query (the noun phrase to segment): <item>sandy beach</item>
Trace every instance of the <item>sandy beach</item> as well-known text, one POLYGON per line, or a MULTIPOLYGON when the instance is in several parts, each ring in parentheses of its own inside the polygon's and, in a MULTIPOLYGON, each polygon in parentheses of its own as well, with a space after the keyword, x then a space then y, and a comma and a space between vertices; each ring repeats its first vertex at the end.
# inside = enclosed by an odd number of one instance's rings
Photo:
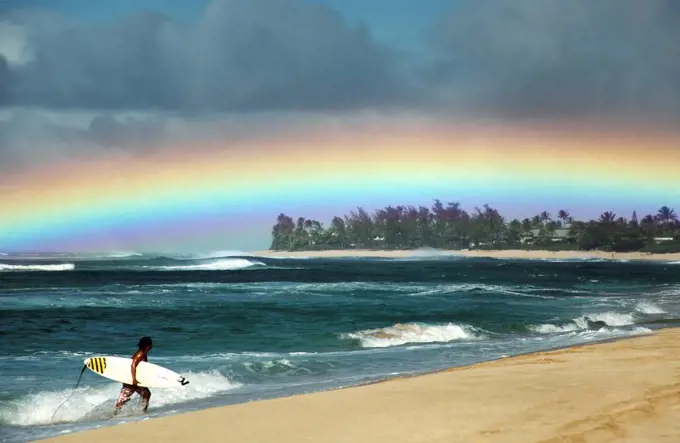
POLYGON ((680 329, 667 329, 641 337, 512 357, 415 377, 401 378, 370 385, 228 406, 86 431, 45 440, 59 443, 144 441, 149 442, 296 442, 363 443, 465 442, 542 443, 573 442, 677 442, 680 437, 680 359, 680 329))
POLYGON ((424 257, 442 255, 469 257, 480 257, 518 259, 598 259, 629 260, 680 261, 680 253, 658 254, 652 254, 636 252, 624 253, 615 253, 599 251, 557 251, 535 250, 439 250, 423 248, 425 249, 407 250, 335 250, 313 251, 276 251, 266 250, 252 251, 251 254, 266 257, 316 257, 320 258, 343 257, 369 257, 392 258, 424 257))

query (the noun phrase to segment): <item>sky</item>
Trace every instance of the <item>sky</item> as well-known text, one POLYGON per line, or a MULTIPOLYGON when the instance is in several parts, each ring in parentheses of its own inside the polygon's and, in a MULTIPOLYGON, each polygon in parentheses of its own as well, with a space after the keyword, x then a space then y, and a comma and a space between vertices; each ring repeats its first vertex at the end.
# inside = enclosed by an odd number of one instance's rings
POLYGON ((661 205, 680 207, 677 173, 680 169, 680 44, 680 3, 673 0, 487 0, 373 0, 110 0, 0 0, 0 250, 77 251, 259 249, 269 247, 271 226, 280 212, 327 221, 360 205, 372 210, 389 204, 431 205, 434 198, 461 202, 468 211, 487 202, 511 218, 567 209, 577 218, 595 218, 606 209, 628 218, 633 211, 654 213, 661 205))

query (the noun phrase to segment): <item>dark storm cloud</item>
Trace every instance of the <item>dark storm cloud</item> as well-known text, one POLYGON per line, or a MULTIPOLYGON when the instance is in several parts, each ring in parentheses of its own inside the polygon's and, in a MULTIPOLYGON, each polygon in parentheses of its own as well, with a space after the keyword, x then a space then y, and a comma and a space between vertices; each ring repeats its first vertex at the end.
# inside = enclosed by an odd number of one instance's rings
POLYGON ((32 62, 12 68, 16 77, 5 105, 38 105, 52 108, 127 109, 151 109, 196 111, 343 109, 390 104, 403 93, 392 67, 392 53, 376 44, 365 27, 349 27, 338 13, 324 6, 297 0, 217 0, 210 4, 201 21, 187 25, 157 14, 136 14, 105 24, 70 23, 54 17, 46 19, 39 14, 24 13, 15 16, 14 22, 21 22, 27 29, 32 62))
MULTIPOLYGON (((424 112, 432 110, 454 116, 537 117, 631 117, 635 119, 679 119, 680 104, 680 3, 676 0, 456 0, 433 26, 419 56, 379 45, 364 26, 350 27, 339 13, 323 5, 301 0, 214 0, 198 22, 184 23, 159 14, 143 13, 125 16, 111 22, 69 22, 65 17, 38 11, 16 11, 5 15, 10 22, 20 26, 27 36, 28 61, 9 62, 0 53, 0 101, 5 107, 36 106, 57 110, 128 111, 205 117, 210 114, 266 111, 279 116, 289 112, 348 111, 365 108, 380 111, 392 107, 424 112)), ((158 127, 136 128, 126 124, 127 135, 116 134, 124 130, 113 121, 95 121, 89 135, 106 145, 130 144, 126 140, 158 134, 158 127)))
POLYGON ((431 42, 436 51, 437 61, 426 69, 426 80, 440 91, 444 107, 454 105, 465 110, 508 116, 566 117, 599 115, 604 116, 663 117, 680 115, 680 2, 673 0, 505 0, 486 1, 466 0, 440 19, 433 31, 431 42))
POLYGON ((7 61, 3 54, 0 54, 0 103, 6 103, 9 99, 10 85, 11 77, 10 79, 11 72, 7 61))

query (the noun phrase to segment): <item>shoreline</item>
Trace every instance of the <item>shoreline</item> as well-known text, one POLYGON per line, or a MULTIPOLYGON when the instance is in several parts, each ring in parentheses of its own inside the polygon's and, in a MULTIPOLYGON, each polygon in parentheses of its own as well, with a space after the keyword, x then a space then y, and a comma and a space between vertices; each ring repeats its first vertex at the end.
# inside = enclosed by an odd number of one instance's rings
POLYGON ((216 407, 60 435, 39 441, 61 443, 81 443, 95 439, 107 442, 117 442, 137 438, 149 441, 223 441, 227 435, 240 441, 262 442, 269 441, 294 442, 305 438, 316 441, 369 442, 382 437, 405 443, 424 433, 436 433, 447 438, 418 439, 426 442, 461 441, 543 442, 574 441, 623 441, 620 428, 630 428, 631 432, 650 438, 650 432, 657 432, 655 441, 675 441, 680 429, 673 410, 680 409, 680 362, 673 358, 679 348, 680 328, 664 328, 639 336, 610 338, 599 341, 526 353, 416 374, 396 376, 361 384, 308 393, 216 407), (610 427, 611 414, 603 418, 603 423, 574 433, 570 427, 581 428, 581 423, 597 422, 602 414, 593 416, 567 403, 580 404, 582 396, 592 397, 588 406, 592 408, 597 399, 592 390, 602 393, 607 407, 621 408, 620 401, 612 403, 613 397, 628 397, 631 408, 623 408, 625 420, 610 427), (430 412, 421 418, 426 421, 438 417, 430 426, 413 419, 410 431, 395 435, 391 428, 401 426, 411 413, 422 415, 423 410, 430 412), (518 414, 515 406, 530 404, 530 410, 550 416, 548 423, 528 417, 518 421, 512 418, 518 414), (484 413, 490 409, 494 410, 496 419, 509 422, 507 426, 491 431, 483 430, 490 420, 484 413), (654 402, 654 414, 649 413, 650 392, 662 393, 654 402), (563 397, 555 408, 548 404, 533 405, 532 401, 546 403, 555 397, 563 397), (568 370, 548 376, 551 367, 558 368, 567 362, 568 370), (586 371, 581 357, 598 356, 586 371), (584 416, 560 425, 560 416, 584 416), (440 391, 457 390, 457 395, 441 397, 440 391), (451 410, 469 415, 465 420, 458 420, 451 410), (520 381, 528 376, 536 378, 525 387, 520 381), (481 397, 488 399, 475 407, 470 406, 481 397), (620 385, 612 389, 604 389, 602 383, 620 385), (629 416, 641 415, 643 420, 629 420, 629 416), (415 403, 422 403, 419 410, 409 409, 415 403), (660 403, 670 403, 671 408, 660 408, 660 403), (265 427, 262 422, 264 417, 272 418, 265 427), (625 383, 625 377, 633 378, 635 383, 625 383), (461 427, 466 429, 465 438, 461 439, 461 427), (390 401, 393 396, 401 397, 401 401, 390 401), (508 383, 509 376, 520 384, 508 383), (356 426, 343 426, 353 420, 356 426), (522 386, 530 390, 516 392, 522 386), (575 378, 577 383, 564 383, 575 378), (509 404, 499 408, 498 402, 509 404), (564 434, 554 434, 562 428, 564 434), (326 426, 334 429, 325 433, 326 426), (516 369, 525 366, 532 369, 516 369))
POLYGON ((638 252, 618 253, 599 251, 560 251, 538 250, 445 250, 426 248, 409 250, 374 250, 362 249, 340 250, 300 251, 281 251, 265 250, 249 251, 250 254, 267 258, 333 258, 350 257, 381 258, 423 258, 446 257, 487 258, 506 259, 536 259, 543 260, 558 259, 567 260, 590 259, 619 260, 654 261, 680 261, 680 253, 655 254, 638 252))

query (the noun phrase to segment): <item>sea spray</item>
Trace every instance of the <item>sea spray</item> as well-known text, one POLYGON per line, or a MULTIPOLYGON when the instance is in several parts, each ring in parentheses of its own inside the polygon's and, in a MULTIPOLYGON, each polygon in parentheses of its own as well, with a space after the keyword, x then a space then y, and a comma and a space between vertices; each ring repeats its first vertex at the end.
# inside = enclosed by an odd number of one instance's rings
MULTIPOLYGON (((72 394, 72 389, 53 391, 42 391, 23 395, 3 405, 0 411, 0 423, 20 426, 45 425, 53 422, 52 417, 58 406, 72 394)), ((223 375, 215 371, 187 373, 187 378, 191 378, 191 383, 183 387, 174 388, 152 389, 152 403, 149 410, 167 405, 178 404, 193 400, 210 397, 216 394, 239 388, 241 384, 231 381, 223 375)), ((122 384, 114 382, 96 386, 79 387, 55 415, 54 420, 61 423, 81 421, 87 417, 96 418, 98 414, 92 414, 92 410, 112 410, 122 384)))

